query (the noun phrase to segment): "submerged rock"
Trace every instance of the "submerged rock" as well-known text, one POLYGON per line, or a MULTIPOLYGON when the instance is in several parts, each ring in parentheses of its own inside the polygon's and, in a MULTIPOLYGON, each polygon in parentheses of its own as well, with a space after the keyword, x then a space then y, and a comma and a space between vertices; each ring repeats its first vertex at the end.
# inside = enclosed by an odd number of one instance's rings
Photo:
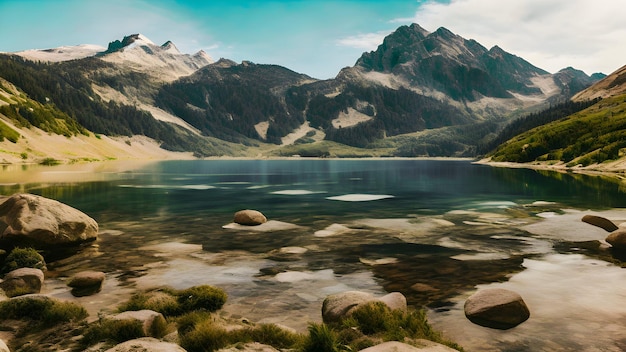
POLYGON ((358 291, 347 291, 327 296, 322 305, 322 319, 326 323, 339 321, 349 316, 359 307, 371 302, 381 302, 388 306, 392 310, 398 309, 403 310, 407 310, 407 304, 405 296, 398 292, 394 292, 379 298, 369 293, 358 291))
POLYGON ((611 221, 603 217, 598 216, 594 215, 585 215, 582 219, 583 222, 599 227, 603 229, 608 232, 612 232, 616 230, 618 230, 618 226, 616 225, 611 221))
POLYGON ((267 218, 260 212, 255 210, 245 209, 247 210, 242 210, 235 213, 233 221, 238 224, 242 225, 251 226, 255 226, 260 225, 267 222, 267 218))
POLYGON ((466 317, 475 324, 496 329, 510 329, 520 324, 525 321, 531 316, 528 308, 520 295, 510 290, 496 288, 482 290, 469 297, 466 301, 464 307, 466 317))
POLYGON ((76 209, 52 199, 30 194, 15 194, 4 201, 0 206, 0 244, 5 247, 14 247, 20 245, 25 245, 41 249, 57 246, 78 244, 96 239, 98 234, 98 225, 95 220, 76 209))
POLYGON ((4 277, 4 281, 0 283, 0 288, 4 290, 7 296, 11 297, 29 294, 40 293, 44 280, 44 274, 41 269, 29 268, 20 268, 10 272, 4 277))

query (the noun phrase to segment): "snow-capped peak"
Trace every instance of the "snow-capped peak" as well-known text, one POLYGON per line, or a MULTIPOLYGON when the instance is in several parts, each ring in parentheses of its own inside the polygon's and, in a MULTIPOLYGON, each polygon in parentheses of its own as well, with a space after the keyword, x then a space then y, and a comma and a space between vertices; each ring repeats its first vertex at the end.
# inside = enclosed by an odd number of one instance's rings
POLYGON ((166 52, 172 54, 181 54, 177 47, 170 41, 168 41, 161 46, 161 47, 165 53, 166 52))
POLYGON ((102 60, 113 63, 125 65, 134 69, 153 75, 160 80, 170 81, 182 76, 188 75, 194 72, 200 68, 214 62, 204 51, 193 55, 183 54, 177 49, 173 42, 169 41, 160 46, 155 44, 145 36, 141 34, 133 34, 128 36, 124 37, 122 41, 117 40, 110 43, 107 51, 101 56, 102 60))

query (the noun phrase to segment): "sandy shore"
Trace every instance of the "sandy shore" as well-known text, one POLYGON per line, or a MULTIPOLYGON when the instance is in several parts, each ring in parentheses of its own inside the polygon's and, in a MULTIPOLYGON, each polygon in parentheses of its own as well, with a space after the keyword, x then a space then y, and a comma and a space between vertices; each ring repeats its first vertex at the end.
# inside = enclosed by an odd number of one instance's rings
POLYGON ((172 152, 161 148, 157 142, 147 137, 137 135, 130 137, 110 137, 102 135, 97 136, 92 134, 88 136, 81 135, 68 138, 61 135, 49 134, 35 128, 29 129, 15 129, 22 135, 16 144, 5 139, 0 144, 0 164, 10 164, 39 163, 45 159, 50 158, 66 163, 89 161, 122 160, 156 160, 179 159, 194 159, 192 152, 172 152))
POLYGON ((612 177, 616 177, 620 179, 626 179, 626 156, 615 161, 599 164, 595 164, 584 167, 580 165, 571 167, 569 167, 563 162, 553 163, 555 162, 538 162, 526 163, 504 162, 496 162, 492 161, 488 158, 475 161, 476 164, 481 164, 495 167, 514 168, 524 168, 536 170, 546 170, 566 173, 568 172, 595 175, 603 175, 612 177))

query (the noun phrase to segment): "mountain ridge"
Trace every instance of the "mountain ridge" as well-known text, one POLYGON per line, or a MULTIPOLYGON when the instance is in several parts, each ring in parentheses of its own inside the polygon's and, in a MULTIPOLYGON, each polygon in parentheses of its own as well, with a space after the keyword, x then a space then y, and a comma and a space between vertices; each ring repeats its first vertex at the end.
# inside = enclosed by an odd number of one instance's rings
MULTIPOLYGON (((553 75, 496 46, 488 50, 475 40, 464 38, 442 27, 432 33, 415 24, 401 27, 385 38, 377 50, 362 54, 353 66, 342 69, 334 79, 318 80, 277 65, 246 62, 237 63, 227 59, 209 62, 208 55, 202 51, 193 55, 181 54, 170 40, 159 46, 141 34, 134 34, 112 42, 104 53, 73 61, 72 66, 61 62, 40 73, 36 67, 27 70, 13 59, 13 69, 25 70, 35 77, 44 74, 51 87, 57 79, 70 95, 81 95, 82 104, 107 104, 114 110, 122 108, 130 114, 162 121, 165 125, 148 129, 125 121, 103 120, 91 108, 89 124, 95 133, 109 133, 97 126, 111 126, 107 131, 146 135, 148 131, 165 145, 189 148, 199 156, 213 155, 210 150, 218 150, 222 153, 242 153, 235 145, 217 149, 200 147, 202 143, 214 144, 216 138, 248 148, 261 148, 266 153, 308 154, 321 140, 341 144, 391 156, 471 156, 476 154, 477 143, 493 135, 504 121, 529 108, 536 109, 564 100, 591 83, 592 79, 581 71, 566 68, 553 75), (193 143, 182 143, 183 138, 192 138, 193 143), (287 152, 284 143, 294 144, 287 152), (167 125, 167 132, 156 132, 167 125)), ((56 104, 65 98, 49 88, 37 86, 26 77, 18 77, 28 89, 27 94, 38 92, 40 102, 45 96, 55 96, 51 103, 56 104)), ((64 104, 69 115, 85 121, 79 105, 64 104)), ((0 66, 0 76, 10 72, 0 66)))

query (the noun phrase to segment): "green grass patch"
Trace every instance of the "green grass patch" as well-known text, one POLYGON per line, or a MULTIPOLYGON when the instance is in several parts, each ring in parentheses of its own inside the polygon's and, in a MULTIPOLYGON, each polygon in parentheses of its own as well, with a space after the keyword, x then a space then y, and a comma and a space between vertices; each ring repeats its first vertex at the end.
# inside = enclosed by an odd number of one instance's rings
POLYGON ((493 161, 527 162, 538 161, 562 161, 571 166, 580 164, 584 166, 615 160, 621 157, 620 151, 626 148, 626 95, 603 99, 594 105, 577 113, 545 125, 540 126, 513 138, 501 145, 490 155, 493 161))
POLYGON ((119 307, 120 311, 149 309, 161 313, 165 316, 176 316, 195 311, 204 311, 213 312, 221 309, 227 299, 227 294, 221 289, 206 285, 201 285, 182 290, 176 290, 169 288, 163 288, 136 294, 131 297, 130 300, 119 307))
POLYGON ((87 311, 81 306, 75 303, 59 301, 45 297, 24 297, 16 298, 0 302, 0 317, 3 319, 27 320, 33 328, 45 327, 58 324, 81 321, 87 317, 87 311))
POLYGON ((234 345, 238 346, 246 343, 257 342, 268 345, 281 350, 299 350, 303 343, 304 339, 303 335, 288 331, 274 324, 262 324, 255 326, 227 330, 216 321, 209 312, 191 312, 176 319, 178 326, 180 345, 189 352, 197 352, 214 351, 229 346, 234 345))
POLYGON ((46 270, 46 263, 43 256, 33 248, 23 248, 17 247, 12 250, 5 259, 0 274, 5 274, 14 270, 21 268, 34 268, 44 270, 46 270))
POLYGON ((7 124, 0 120, 0 141, 2 141, 6 139, 13 143, 17 143, 18 139, 19 141, 20 134, 16 131, 9 127, 7 124))

